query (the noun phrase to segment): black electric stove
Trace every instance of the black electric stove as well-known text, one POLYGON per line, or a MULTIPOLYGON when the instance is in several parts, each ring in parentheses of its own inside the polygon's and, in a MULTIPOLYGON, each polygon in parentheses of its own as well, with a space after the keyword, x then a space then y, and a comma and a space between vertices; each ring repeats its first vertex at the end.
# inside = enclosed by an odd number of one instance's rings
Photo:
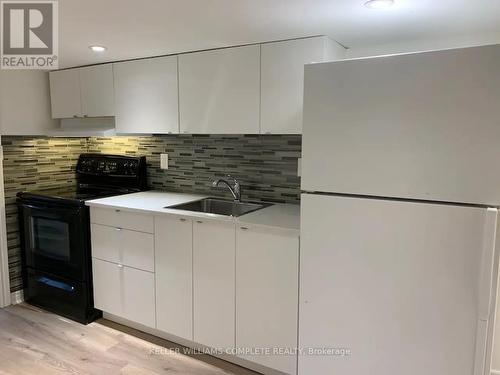
POLYGON ((67 186, 36 191, 18 193, 19 219, 23 260, 24 295, 25 301, 85 324, 97 319, 102 314, 93 305, 89 209, 85 205, 86 200, 119 195, 146 190, 146 161, 144 157, 135 157, 99 154, 81 154, 76 169, 76 186, 67 186))

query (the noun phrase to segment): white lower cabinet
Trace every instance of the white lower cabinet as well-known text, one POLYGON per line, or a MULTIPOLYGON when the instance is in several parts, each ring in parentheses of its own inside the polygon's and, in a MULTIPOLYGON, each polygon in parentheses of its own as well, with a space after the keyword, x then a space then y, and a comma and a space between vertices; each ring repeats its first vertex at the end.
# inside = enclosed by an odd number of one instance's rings
POLYGON ((133 268, 93 258, 93 262, 94 301, 95 307, 109 313, 149 327, 155 327, 155 290, 154 273, 143 271, 133 268))
POLYGON ((156 280, 156 295, 157 329, 188 340, 193 340, 193 280, 192 263, 193 259, 192 238, 192 220, 176 216, 156 216, 155 221, 155 232, 156 254, 155 258, 156 280))
POLYGON ((235 344, 235 227, 233 223, 219 222, 208 220, 195 220, 193 224, 193 260, 194 304, 194 341, 204 345, 219 349, 233 348, 235 344))
POLYGON ((242 357, 250 361, 290 374, 297 374, 297 356, 293 352, 297 347, 298 295, 299 260, 299 237, 295 234, 275 231, 264 228, 258 228, 238 226, 236 230, 236 347, 244 349, 270 349, 270 353, 259 355, 250 354, 242 357))
POLYGON ((174 215, 148 215, 91 207, 94 296, 95 307, 106 312, 183 339, 217 349, 239 348, 249 350, 268 349, 272 352, 261 355, 239 353, 240 358, 291 375, 297 374, 297 356, 293 352, 297 347, 299 245, 299 236, 294 232, 257 226, 243 226, 234 222, 192 218, 174 215))

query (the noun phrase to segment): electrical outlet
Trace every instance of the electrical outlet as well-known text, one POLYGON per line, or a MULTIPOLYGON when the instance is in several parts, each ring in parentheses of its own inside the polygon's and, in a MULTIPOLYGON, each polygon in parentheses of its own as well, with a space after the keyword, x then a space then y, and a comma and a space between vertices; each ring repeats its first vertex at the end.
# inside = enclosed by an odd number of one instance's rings
POLYGON ((160 168, 163 169, 168 169, 168 154, 160 154, 160 168))

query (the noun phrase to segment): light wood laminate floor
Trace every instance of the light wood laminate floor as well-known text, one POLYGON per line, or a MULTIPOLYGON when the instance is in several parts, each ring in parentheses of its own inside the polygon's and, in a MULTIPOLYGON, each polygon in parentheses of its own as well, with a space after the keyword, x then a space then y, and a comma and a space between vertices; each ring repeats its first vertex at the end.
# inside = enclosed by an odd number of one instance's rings
POLYGON ((196 355, 192 357, 172 352, 164 349, 183 348, 176 344, 117 324, 106 320, 101 320, 85 326, 25 304, 21 304, 0 309, 0 374, 27 375, 62 374, 96 374, 101 375, 124 374, 140 375, 153 374, 184 375, 252 375, 256 373, 209 356, 196 355))

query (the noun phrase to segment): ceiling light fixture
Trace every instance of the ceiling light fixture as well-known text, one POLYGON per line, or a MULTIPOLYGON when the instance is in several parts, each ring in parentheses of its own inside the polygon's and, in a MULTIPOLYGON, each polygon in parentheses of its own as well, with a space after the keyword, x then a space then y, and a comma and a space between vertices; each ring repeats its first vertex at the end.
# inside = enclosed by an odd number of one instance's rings
POLYGON ((364 3, 364 5, 368 8, 373 9, 381 9, 390 7, 394 5, 394 0, 370 0, 364 3))
POLYGON ((107 48, 103 46, 93 45, 95 46, 90 46, 89 49, 90 49, 94 52, 98 52, 99 53, 104 52, 108 49, 107 48))

